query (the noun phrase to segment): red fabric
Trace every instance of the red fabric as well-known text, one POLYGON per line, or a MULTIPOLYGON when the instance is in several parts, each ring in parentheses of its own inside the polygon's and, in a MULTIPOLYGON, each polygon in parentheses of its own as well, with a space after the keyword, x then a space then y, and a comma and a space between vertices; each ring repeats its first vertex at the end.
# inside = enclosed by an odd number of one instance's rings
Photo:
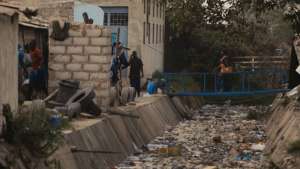
POLYGON ((32 64, 32 68, 35 70, 39 68, 40 68, 40 67, 42 63, 42 57, 41 50, 37 48, 36 48, 29 54, 31 54, 32 64))

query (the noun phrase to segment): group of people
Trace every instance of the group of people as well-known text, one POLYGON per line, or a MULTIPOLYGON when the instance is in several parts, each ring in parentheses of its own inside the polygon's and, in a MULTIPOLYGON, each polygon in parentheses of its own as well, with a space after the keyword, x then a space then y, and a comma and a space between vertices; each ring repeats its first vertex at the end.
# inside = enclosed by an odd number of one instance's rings
POLYGON ((45 95, 47 94, 46 83, 46 75, 43 66, 44 59, 41 50, 37 46, 36 40, 32 40, 29 44, 24 46, 18 45, 18 68, 19 76, 18 74, 19 82, 19 89, 20 93, 22 93, 24 97, 23 99, 26 100, 31 100, 36 98, 43 97, 40 95, 45 95))
POLYGON ((112 61, 111 72, 112 72, 111 81, 112 85, 115 86, 122 84, 122 80, 123 74, 122 75, 123 70, 129 67, 130 67, 129 74, 129 78, 131 87, 135 88, 135 90, 137 94, 137 96, 140 96, 141 90, 141 78, 143 78, 144 74, 143 67, 143 63, 136 51, 133 51, 131 55, 130 54, 129 62, 126 56, 126 51, 131 50, 123 46, 121 42, 117 42, 113 44, 112 53, 114 57, 112 61))

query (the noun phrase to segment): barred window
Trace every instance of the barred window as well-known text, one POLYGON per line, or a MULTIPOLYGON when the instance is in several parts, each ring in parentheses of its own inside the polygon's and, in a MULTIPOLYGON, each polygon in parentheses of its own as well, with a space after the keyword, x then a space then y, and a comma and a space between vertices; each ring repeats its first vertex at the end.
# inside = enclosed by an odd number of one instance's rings
POLYGON ((153 9, 152 13, 153 11, 152 16, 155 17, 155 10, 156 4, 156 0, 153 0, 153 4, 152 5, 153 9))
POLYGON ((151 29, 150 31, 151 26, 149 22, 148 24, 147 30, 148 38, 148 44, 152 43, 151 42, 151 29))
POLYGON ((110 26, 128 26, 128 13, 111 13, 110 16, 110 26))
POLYGON ((155 24, 153 22, 152 27, 152 44, 156 43, 155 42, 155 24))
POLYGON ((146 14, 147 8, 147 4, 148 4, 147 0, 143 0, 144 5, 143 3, 144 7, 144 14, 146 14))
POLYGON ((105 13, 104 16, 104 25, 107 26, 108 26, 108 13, 105 13))

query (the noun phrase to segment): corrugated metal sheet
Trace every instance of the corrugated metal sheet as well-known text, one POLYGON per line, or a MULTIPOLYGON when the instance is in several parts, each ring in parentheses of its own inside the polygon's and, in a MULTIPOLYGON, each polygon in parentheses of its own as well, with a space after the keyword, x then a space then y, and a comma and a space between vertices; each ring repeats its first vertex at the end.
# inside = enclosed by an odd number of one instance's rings
POLYGON ((18 12, 18 11, 14 9, 2 6, 0 6, 0 15, 3 15, 12 16, 19 13, 18 12))
POLYGON ((35 16, 30 17, 30 18, 24 15, 23 10, 25 10, 25 8, 24 7, 13 4, 2 2, 0 2, 0 14, 4 14, 10 16, 12 16, 16 14, 19 14, 19 24, 24 26, 29 27, 43 29, 48 29, 49 23, 48 25, 48 21, 43 19, 39 17, 33 17, 35 16))

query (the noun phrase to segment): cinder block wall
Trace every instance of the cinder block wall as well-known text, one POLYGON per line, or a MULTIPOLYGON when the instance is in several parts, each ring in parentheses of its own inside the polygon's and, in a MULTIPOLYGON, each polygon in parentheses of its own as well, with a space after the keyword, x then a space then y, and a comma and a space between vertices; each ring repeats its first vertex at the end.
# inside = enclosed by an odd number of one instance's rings
POLYGON ((93 25, 77 24, 72 24, 69 33, 69 38, 64 41, 56 41, 50 38, 49 73, 49 84, 50 90, 57 88, 59 80, 79 80, 81 83, 81 87, 94 87, 97 97, 97 102, 103 106, 107 106, 109 101, 110 75, 110 65, 112 57, 111 54, 111 31, 110 29, 93 25))

